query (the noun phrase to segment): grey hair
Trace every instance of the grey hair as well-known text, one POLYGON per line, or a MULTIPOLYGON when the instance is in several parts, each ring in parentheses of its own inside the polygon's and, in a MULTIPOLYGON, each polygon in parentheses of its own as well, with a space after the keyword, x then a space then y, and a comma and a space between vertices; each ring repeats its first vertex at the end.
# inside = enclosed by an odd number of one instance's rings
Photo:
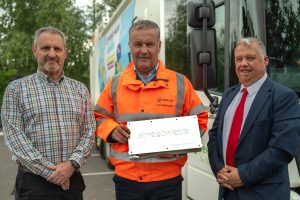
POLYGON ((140 20, 132 24, 129 30, 129 38, 133 30, 150 29, 154 29, 157 34, 159 40, 160 38, 160 29, 158 25, 154 22, 150 20, 140 20))
POLYGON ((47 32, 60 35, 62 38, 64 42, 64 46, 66 47, 66 37, 64 33, 59 29, 51 26, 47 26, 49 27, 43 27, 39 29, 35 32, 34 43, 33 45, 36 46, 38 41, 38 39, 41 33, 46 32, 47 32))
POLYGON ((247 37, 239 39, 236 45, 237 48, 240 45, 246 45, 251 46, 249 45, 255 44, 257 45, 263 55, 265 56, 267 55, 266 50, 266 48, 264 44, 260 39, 253 37, 247 37))

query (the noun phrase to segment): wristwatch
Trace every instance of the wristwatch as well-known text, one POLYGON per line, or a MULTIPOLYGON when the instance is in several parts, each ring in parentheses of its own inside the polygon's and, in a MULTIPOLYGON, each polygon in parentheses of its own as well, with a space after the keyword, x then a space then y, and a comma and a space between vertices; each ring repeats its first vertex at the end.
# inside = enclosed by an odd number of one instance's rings
POLYGON ((79 169, 80 167, 80 165, 74 160, 70 160, 72 165, 75 169, 79 169))

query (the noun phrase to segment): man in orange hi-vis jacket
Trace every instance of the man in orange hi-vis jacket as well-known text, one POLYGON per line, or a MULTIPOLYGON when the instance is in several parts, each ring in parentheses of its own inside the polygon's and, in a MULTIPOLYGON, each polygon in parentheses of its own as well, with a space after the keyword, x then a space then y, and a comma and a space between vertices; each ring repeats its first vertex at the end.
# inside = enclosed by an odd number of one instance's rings
POLYGON ((115 168, 115 175, 113 179, 115 183, 116 195, 116 200, 127 199, 138 200, 147 199, 169 199, 180 200, 182 195, 182 182, 181 169, 184 165, 187 159, 187 154, 176 155, 172 154, 165 154, 154 157, 136 160, 130 160, 128 153, 128 139, 130 135, 130 131, 125 122, 132 121, 165 118, 192 115, 197 115, 199 127, 205 132, 207 128, 208 113, 192 86, 189 80, 183 75, 168 69, 163 64, 158 58, 161 45, 159 28, 157 24, 148 20, 137 21, 132 25, 129 31, 129 44, 133 60, 122 73, 114 76, 108 83, 99 97, 95 110, 95 114, 97 122, 97 135, 107 142, 111 143, 112 151, 109 159, 115 168))

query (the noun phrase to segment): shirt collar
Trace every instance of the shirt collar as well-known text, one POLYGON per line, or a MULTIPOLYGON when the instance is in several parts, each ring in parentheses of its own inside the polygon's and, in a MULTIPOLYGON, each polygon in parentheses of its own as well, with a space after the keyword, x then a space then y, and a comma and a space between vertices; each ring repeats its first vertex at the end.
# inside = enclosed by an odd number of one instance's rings
MULTIPOLYGON (((267 74, 266 72, 263 76, 254 83, 248 87, 247 86, 248 95, 250 96, 254 94, 256 94, 263 84, 267 78, 267 74)), ((240 92, 242 92, 242 90, 246 87, 242 85, 241 85, 240 92)))
POLYGON ((158 73, 157 72, 159 65, 159 63, 157 63, 155 67, 155 68, 152 69, 149 73, 147 77, 148 78, 144 78, 144 76, 137 70, 136 66, 134 66, 134 70, 138 77, 146 84, 152 80, 154 76, 158 73))
MULTIPOLYGON (((159 64, 160 63, 157 63, 154 69, 152 69, 149 73, 149 74, 153 72, 156 72, 158 68, 159 64)), ((134 67, 134 71, 138 74, 142 75, 137 69, 135 65, 134 67)))
POLYGON ((62 82, 64 79, 64 73, 63 70, 61 76, 57 82, 55 82, 51 79, 52 78, 48 76, 41 71, 39 70, 37 70, 37 74, 40 79, 46 82, 50 83, 54 83, 58 84, 62 82))

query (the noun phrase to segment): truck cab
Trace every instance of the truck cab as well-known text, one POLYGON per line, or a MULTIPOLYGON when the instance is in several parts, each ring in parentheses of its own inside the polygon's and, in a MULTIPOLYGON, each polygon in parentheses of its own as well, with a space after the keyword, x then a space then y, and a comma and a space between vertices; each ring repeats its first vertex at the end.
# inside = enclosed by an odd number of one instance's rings
MULTIPOLYGON (((204 76, 202 67, 197 64, 191 47, 200 41, 194 41, 191 34, 193 29, 188 25, 188 4, 192 2, 202 4, 202 0, 123 0, 120 5, 106 25, 100 24, 95 31, 94 44, 90 54, 90 84, 92 100, 95 104, 103 88, 111 76, 121 72, 131 60, 130 51, 128 45, 128 31, 131 24, 137 19, 150 19, 160 25, 162 44, 160 54, 160 58, 168 67, 189 77, 201 99, 210 111, 209 115, 208 130, 212 125, 216 112, 210 109, 212 102, 203 89, 204 79, 208 79, 206 89, 216 102, 220 101, 225 90, 239 82, 235 74, 233 51, 238 38, 251 36, 259 38, 265 43, 270 61, 268 68, 268 75, 274 80, 291 88, 300 98, 300 17, 300 2, 296 0, 214 0, 215 23, 211 28, 215 35, 214 57, 216 66, 207 66, 207 74, 212 76, 204 76)), ((217 199, 218 193, 218 185, 209 165, 207 151, 208 133, 202 136, 203 147, 201 152, 189 153, 189 158, 182 172, 184 178, 183 187, 183 199, 189 199, 198 200, 202 199, 211 200, 217 199)), ((298 167, 298 156, 289 165, 289 169, 291 193, 291 199, 295 200, 300 198, 299 192, 300 182, 298 167)), ((98 145, 103 157, 107 158, 109 154, 109 146, 98 139, 98 145)))

